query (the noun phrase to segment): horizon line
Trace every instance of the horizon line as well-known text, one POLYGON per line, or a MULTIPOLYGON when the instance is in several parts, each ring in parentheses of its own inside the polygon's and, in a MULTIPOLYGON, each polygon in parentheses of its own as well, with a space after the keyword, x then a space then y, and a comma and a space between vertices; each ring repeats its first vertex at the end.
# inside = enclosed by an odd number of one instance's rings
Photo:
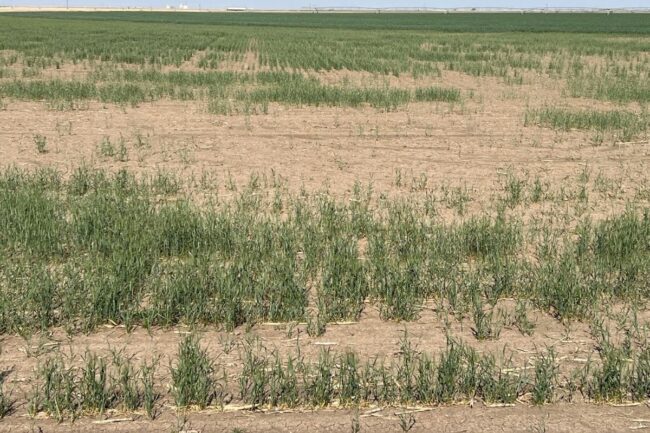
POLYGON ((238 7, 212 8, 190 8, 181 2, 178 6, 152 7, 135 6, 131 7, 96 6, 79 6, 69 7, 58 5, 44 6, 18 4, 12 5, 0 5, 0 10, 17 9, 28 11, 67 10, 71 12, 98 11, 153 11, 176 12, 228 12, 232 13, 243 12, 371 12, 376 11, 413 13, 418 12, 443 13, 483 13, 487 12, 518 13, 524 12, 533 13, 559 12, 590 13, 650 13, 650 7, 535 7, 528 8, 478 7, 435 8, 431 7, 341 7, 333 6, 290 8, 260 8, 238 7))

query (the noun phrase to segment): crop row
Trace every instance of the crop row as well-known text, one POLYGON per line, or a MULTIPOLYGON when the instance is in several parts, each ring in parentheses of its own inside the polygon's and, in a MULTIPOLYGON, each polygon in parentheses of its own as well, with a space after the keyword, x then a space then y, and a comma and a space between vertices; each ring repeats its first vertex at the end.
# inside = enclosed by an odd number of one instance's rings
POLYGON ((106 82, 46 80, 17 80, 0 83, 0 96, 17 99, 47 101, 51 103, 73 104, 78 101, 96 100, 104 102, 135 105, 164 98, 182 100, 207 99, 209 111, 219 114, 227 114, 239 107, 254 107, 266 113, 269 102, 275 102, 295 105, 358 106, 364 104, 383 109, 392 110, 411 101, 432 101, 455 102, 460 100, 461 96, 459 89, 435 87, 421 87, 412 91, 396 88, 365 88, 346 86, 325 85, 313 78, 307 78, 300 74, 278 73, 258 73, 253 77, 241 74, 225 73, 172 73, 166 74, 153 72, 149 73, 126 73, 124 79, 106 82), (241 85, 249 82, 256 84, 247 91, 241 85))
POLYGON ((633 112, 622 110, 599 111, 593 110, 574 110, 547 107, 545 108, 528 110, 525 114, 524 125, 536 124, 566 131, 573 129, 586 130, 591 130, 601 134, 612 134, 621 141, 626 141, 646 135, 650 124, 648 116, 645 112, 637 114, 633 112))
MULTIPOLYGON (((324 348, 315 360, 306 359, 301 353, 284 355, 267 349, 253 338, 242 343, 239 355, 242 367, 230 374, 217 357, 207 351, 196 336, 187 336, 179 344, 176 356, 171 359, 166 373, 158 357, 137 363, 130 357, 115 351, 105 358, 87 350, 80 361, 58 354, 41 361, 28 383, 25 394, 27 411, 32 416, 44 413, 61 421, 85 414, 100 414, 109 409, 131 412, 143 410, 152 419, 158 415, 163 401, 172 401, 177 409, 220 407, 227 403, 248 405, 251 410, 262 408, 324 407, 328 406, 357 407, 365 405, 446 405, 478 399, 488 404, 511 404, 523 399, 539 406, 562 399, 570 401, 579 396, 589 400, 618 402, 643 400, 650 397, 650 349, 644 346, 628 349, 607 343, 602 346, 599 359, 570 371, 563 369, 553 349, 539 353, 531 363, 517 367, 504 352, 504 357, 479 352, 464 343, 448 337, 446 347, 437 354, 417 351, 405 335, 400 344, 398 356, 390 359, 375 357, 364 359, 349 349, 338 354, 324 348)), ((4 416, 16 409, 17 402, 7 384, 0 384, 0 415, 4 416)))
MULTIPOLYGON (((427 299, 448 303, 455 312, 472 315, 480 329, 488 329, 490 313, 501 297, 523 298, 560 319, 585 318, 604 298, 637 303, 647 299, 650 256, 650 211, 631 208, 596 224, 584 219, 572 233, 554 231, 551 227, 539 227, 533 239, 526 237, 521 221, 507 215, 505 202, 494 215, 484 214, 446 224, 427 213, 427 204, 387 198, 376 208, 369 192, 357 187, 350 202, 340 202, 327 195, 287 195, 276 189, 267 199, 254 181, 233 198, 222 202, 213 197, 200 206, 181 194, 165 195, 166 182, 137 180, 125 170, 114 175, 79 167, 67 181, 51 170, 28 172, 8 168, 0 178, 0 298, 0 331, 21 333, 55 326, 89 330, 108 321, 129 325, 215 324, 229 328, 266 321, 313 321, 319 330, 329 321, 356 320, 369 301, 376 304, 385 320, 414 320, 427 299)), ((489 338, 490 331, 476 333, 478 338, 489 338)))

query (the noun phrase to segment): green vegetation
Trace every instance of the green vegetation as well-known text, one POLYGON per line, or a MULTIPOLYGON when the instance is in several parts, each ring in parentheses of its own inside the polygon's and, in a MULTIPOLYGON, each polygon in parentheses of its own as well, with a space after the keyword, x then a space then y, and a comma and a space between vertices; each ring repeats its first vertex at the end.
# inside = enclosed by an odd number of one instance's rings
POLYGON ((456 89, 447 89, 436 87, 430 87, 428 88, 420 88, 416 89, 415 94, 415 99, 418 101, 438 101, 455 102, 460 100, 460 91, 456 89))
POLYGON ((649 32, 646 14, 577 14, 569 13, 547 14, 477 14, 467 13, 449 14, 427 13, 412 14, 396 13, 362 13, 348 14, 326 13, 311 14, 279 13, 268 14, 262 13, 210 13, 110 12, 40 12, 36 13, 10 13, 16 17, 32 17, 67 20, 112 21, 147 23, 161 23, 233 26, 299 27, 323 29, 370 29, 431 30, 446 32, 484 32, 488 33, 515 32, 539 32, 612 33, 645 34, 649 32))
POLYGON ((149 416, 153 419, 153 405, 159 397, 153 390, 153 379, 154 363, 149 364, 145 361, 137 367, 130 358, 125 358, 114 352, 112 362, 91 352, 86 352, 79 366, 74 359, 66 359, 61 354, 47 359, 36 372, 32 388, 28 396, 27 411, 33 416, 40 412, 44 412, 56 418, 59 422, 69 418, 74 419, 83 412, 92 414, 101 413, 108 409, 118 409, 129 411, 144 408, 149 416))
POLYGON ((532 391, 532 399, 534 404, 540 405, 553 402, 554 390, 557 386, 558 368, 555 354, 551 348, 547 354, 542 354, 537 360, 535 366, 535 382, 532 391))
POLYGON ((646 103, 650 102, 650 87, 647 73, 631 74, 624 70, 619 72, 620 76, 614 74, 592 75, 570 80, 569 85, 569 91, 572 97, 584 97, 619 102, 633 102, 646 103))
MULTIPOLYGON (((301 188, 271 171, 237 182, 243 174, 146 172, 126 170, 144 161, 145 149, 168 162, 167 140, 137 131, 135 140, 110 135, 95 137, 93 155, 108 171, 84 165, 68 169, 3 167, 0 177, 0 335, 19 336, 90 333, 106 325, 127 330, 183 327, 177 351, 163 360, 129 350, 55 352, 42 358, 27 381, 4 381, 10 370, 0 375, 0 418, 24 406, 32 417, 43 413, 60 421, 132 411, 154 419, 165 406, 183 411, 237 405, 255 410, 261 408, 450 405, 479 399, 489 405, 510 405, 522 401, 537 405, 571 400, 577 392, 588 402, 630 402, 650 399, 650 354, 646 324, 639 324, 637 313, 645 313, 650 294, 650 189, 631 166, 619 180, 591 174, 590 165, 556 186, 534 173, 517 174, 509 167, 500 167, 490 195, 477 200, 472 186, 433 185, 429 176, 395 170, 394 194, 358 183, 345 192, 301 188), (361 320, 371 310, 383 320, 405 324, 434 315, 443 326, 447 344, 433 353, 416 346, 405 333, 396 350, 367 357, 365 351, 314 340, 337 326, 361 320), (536 347, 533 357, 494 348, 508 332, 544 338, 548 323, 536 328, 541 317, 571 334, 576 321, 589 325, 596 349, 585 349, 591 358, 565 357, 561 346, 536 347), (260 326, 284 327, 292 344, 269 348, 255 335, 260 326), (218 346, 198 336, 203 327, 221 332, 218 346), (301 338, 329 349, 302 351, 301 338), (470 343, 457 340, 452 322, 465 332, 470 343), (8 385, 23 388, 24 401, 8 385)), ((504 86, 559 88, 553 97, 598 99, 614 107, 602 110, 565 108, 589 104, 580 100, 518 112, 525 124, 554 129, 556 141, 574 130, 591 132, 598 143, 611 138, 632 155, 642 155, 638 140, 648 139, 649 30, 646 15, 376 14, 226 14, 108 13, 0 14, 0 109, 12 110, 18 101, 43 101, 52 109, 83 109, 93 102, 134 106, 158 100, 199 101, 212 115, 247 114, 268 114, 279 104, 292 106, 369 107, 388 112, 419 103, 415 125, 407 112, 395 133, 399 137, 435 137, 436 123, 425 115, 481 114, 487 98, 515 99, 522 95, 504 86), (483 84, 500 83, 496 93, 475 92, 483 84)), ((62 122, 57 113, 56 132, 26 134, 28 154, 43 162, 72 141, 72 122, 62 122)), ((462 134, 480 138, 481 117, 453 121, 462 134)), ((416 422, 412 413, 398 414, 401 430, 410 431, 416 422)), ((453 137, 441 137, 452 153, 453 137)), ((345 142, 344 132, 334 134, 337 144, 345 142)), ((179 154, 189 172, 190 156, 179 154)), ((357 412, 351 430, 361 428, 357 412)), ((458 144, 458 159, 468 152, 458 144)), ((523 97, 517 107, 532 106, 523 97)), ((489 141, 496 154, 501 143, 489 141)))
MULTIPOLYGON (((359 186, 351 203, 337 202, 327 195, 287 194, 279 182, 263 190, 257 175, 232 200, 218 201, 199 207, 179 192, 180 182, 164 173, 139 180, 123 169, 114 174, 81 167, 65 180, 59 172, 46 169, 31 172, 10 168, 0 175, 0 258, 0 331, 20 334, 62 325, 72 332, 91 329, 108 322, 134 326, 171 326, 179 324, 213 324, 228 328, 267 321, 302 321, 308 319, 308 287, 317 287, 317 321, 322 332, 327 321, 357 319, 367 300, 376 304, 385 320, 412 320, 418 317, 424 300, 448 301, 454 310, 472 314, 477 339, 498 338, 503 320, 493 306, 503 297, 521 297, 561 319, 584 318, 604 299, 647 300, 650 253, 650 210, 635 207, 598 223, 580 224, 575 237, 559 234, 541 239, 527 236, 520 221, 500 210, 444 224, 429 215, 428 199, 408 203, 398 199, 376 200, 359 186), (537 252, 533 261, 524 251, 537 252), (362 253, 358 243, 368 243, 362 253)), ((531 327, 520 308, 517 314, 519 325, 528 333, 531 327)), ((502 203, 512 203, 512 192, 506 187, 502 203)), ((517 201, 527 201, 525 183, 517 201)))
MULTIPOLYGON (((309 361, 300 354, 282 357, 253 339, 245 343, 241 357, 242 367, 235 374, 235 382, 214 377, 215 370, 224 368, 217 358, 209 356, 196 336, 189 335, 180 341, 176 366, 171 372, 171 387, 161 380, 156 387, 169 390, 169 396, 177 403, 177 410, 187 410, 190 403, 202 408, 223 406, 225 396, 238 395, 241 402, 258 408, 291 407, 324 407, 334 405, 353 407, 366 404, 381 405, 446 405, 479 399, 488 404, 513 404, 517 399, 530 398, 534 404, 542 405, 552 402, 558 396, 579 392, 596 401, 643 401, 650 397, 650 378, 648 374, 648 349, 645 345, 626 350, 623 346, 613 346, 602 352, 598 360, 568 372, 560 373, 553 350, 538 355, 533 375, 513 364, 505 350, 501 357, 480 353, 460 341, 449 338, 446 347, 437 354, 417 351, 406 337, 401 341, 399 354, 391 359, 379 358, 361 359, 358 354, 349 350, 337 354, 326 349, 321 350, 317 360, 309 361)), ((129 365, 134 375, 129 381, 132 395, 124 393, 123 360, 106 361, 94 354, 86 353, 86 362, 79 365, 67 361, 59 355, 48 359, 34 379, 29 409, 32 416, 42 412, 52 415, 60 421, 111 408, 122 408, 128 412, 147 407, 146 400, 142 398, 144 390, 135 381, 136 372, 146 372, 147 362, 139 366, 129 365)))
POLYGON ((411 101, 433 101, 454 102, 460 100, 460 90, 451 88, 417 88, 414 93, 403 89, 380 88, 359 88, 323 85, 313 78, 309 79, 300 74, 280 72, 270 73, 259 73, 255 75, 217 72, 193 73, 163 73, 153 70, 136 73, 107 73, 95 74, 93 78, 100 82, 85 81, 81 82, 53 80, 45 81, 35 80, 0 83, 0 95, 16 99, 59 102, 61 107, 71 107, 78 101, 97 100, 103 102, 134 105, 166 98, 180 100, 208 99, 209 110, 217 114, 228 114, 234 111, 247 111, 258 108, 260 112, 267 112, 269 101, 299 106, 304 105, 350 106, 356 107, 366 104, 378 108, 393 110, 411 101), (241 89, 248 83, 260 85, 249 91, 241 89), (120 81, 109 84, 99 84, 109 79, 120 81))
POLYGON ((108 103, 133 104, 165 98, 184 100, 206 100, 210 111, 222 114, 245 111, 266 113, 270 102, 291 104, 357 106, 364 104, 391 110, 410 101, 458 101, 461 96, 457 89, 417 88, 412 90, 379 85, 359 86, 322 83, 311 74, 325 71, 340 70, 366 72, 380 76, 440 77, 443 71, 455 71, 474 76, 496 76, 511 84, 525 84, 527 73, 567 79, 570 95, 609 100, 647 102, 649 31, 644 14, 474 14, 269 14, 117 13, 77 13, 2 14, 0 22, 0 98, 67 102, 54 105, 63 108, 74 107, 73 101, 96 100, 108 103), (76 79, 56 78, 59 70, 69 67, 81 69, 76 79), (615 33, 628 33, 623 38, 615 33), (42 78, 45 70, 50 78, 42 78))
POLYGON ((645 135, 650 125, 650 118, 646 112, 639 114, 623 110, 611 111, 573 110, 554 108, 543 108, 545 109, 527 110, 525 117, 525 125, 537 124, 543 126, 566 131, 573 129, 589 130, 601 133, 612 133, 618 140, 627 141, 645 135))
POLYGON ((40 135, 35 135, 33 139, 38 153, 40 154, 47 153, 48 149, 47 148, 47 139, 46 137, 39 134, 40 135))
POLYGON ((182 407, 186 407, 194 405, 203 408, 210 404, 214 397, 214 367, 206 352, 200 348, 197 340, 190 336, 183 340, 179 347, 177 367, 171 367, 171 374, 173 386, 173 395, 177 406, 182 407))

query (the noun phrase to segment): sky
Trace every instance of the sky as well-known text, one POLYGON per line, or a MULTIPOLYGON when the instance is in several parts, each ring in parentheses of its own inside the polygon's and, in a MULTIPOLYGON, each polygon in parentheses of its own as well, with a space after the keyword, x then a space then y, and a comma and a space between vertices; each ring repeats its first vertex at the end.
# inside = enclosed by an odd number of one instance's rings
MULTIPOLYGON (((181 3, 187 4, 189 8, 211 8, 242 7, 262 9, 297 9, 307 7, 361 7, 376 8, 407 7, 446 8, 466 7, 525 8, 541 8, 545 7, 556 8, 566 7, 603 8, 650 8, 650 0, 566 0, 562 1, 554 0, 443 0, 433 1, 419 0, 68 0, 69 7, 150 7, 159 8, 168 5, 177 6, 181 3)), ((65 6, 66 0, 0 0, 0 6, 65 6)))

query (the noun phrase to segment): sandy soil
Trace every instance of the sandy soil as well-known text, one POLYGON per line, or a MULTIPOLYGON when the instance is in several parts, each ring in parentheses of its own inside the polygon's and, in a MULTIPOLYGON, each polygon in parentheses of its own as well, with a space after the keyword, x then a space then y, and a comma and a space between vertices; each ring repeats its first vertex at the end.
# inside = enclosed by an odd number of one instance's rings
MULTIPOLYGON (((621 407, 576 404, 546 407, 522 407, 488 408, 478 405, 474 407, 454 407, 436 408, 414 413, 415 423, 410 432, 415 433, 433 432, 448 433, 482 432, 561 433, 644 431, 650 427, 649 410, 647 406, 621 407)), ((78 420, 73 424, 67 423, 57 424, 51 420, 35 420, 12 418, 4 420, 0 425, 0 431, 23 432, 111 432, 115 433, 130 432, 172 432, 199 433, 240 431, 249 433, 258 432, 269 432, 296 433, 308 431, 313 432, 350 432, 354 415, 352 410, 319 410, 321 411, 256 413, 244 412, 226 413, 220 412, 188 414, 185 418, 168 413, 153 422, 144 421, 140 416, 126 417, 117 422, 108 423, 104 420, 88 418, 78 420)), ((360 432, 401 432, 399 414, 410 410, 387 408, 381 411, 363 410, 359 412, 360 432)))
MULTIPOLYGON (((223 176, 229 172, 238 182, 245 182, 252 173, 268 173, 271 169, 288 178, 290 187, 320 188, 328 182, 332 193, 346 193, 357 179, 366 185, 370 181, 378 192, 394 191, 396 170, 400 170, 407 181, 426 173, 429 185, 464 185, 482 195, 494 188, 497 175, 509 169, 540 176, 553 182, 574 176, 587 164, 593 172, 613 176, 636 177, 646 173, 650 155, 649 142, 594 146, 592 132, 558 132, 543 128, 522 126, 526 107, 559 104, 575 106, 605 106, 609 104, 563 98, 556 83, 549 82, 514 87, 499 83, 496 79, 476 79, 453 73, 435 81, 475 92, 473 97, 459 104, 435 103, 413 103, 395 112, 383 112, 370 108, 290 107, 271 105, 268 115, 243 115, 219 116, 208 113, 204 102, 161 101, 128 108, 88 102, 76 110, 58 111, 37 102, 7 102, 0 125, 0 143, 4 164, 32 167, 48 165, 69 169, 83 162, 110 169, 125 167, 144 173, 167 169, 186 174, 210 171, 223 176), (108 138, 116 148, 122 139, 128 150, 128 161, 122 162, 102 156, 98 149, 103 138, 108 138), (37 133, 47 138, 49 153, 39 155, 34 144, 37 133), (138 136, 146 145, 138 148, 138 136)), ((413 78, 400 78, 407 87, 413 78)))

